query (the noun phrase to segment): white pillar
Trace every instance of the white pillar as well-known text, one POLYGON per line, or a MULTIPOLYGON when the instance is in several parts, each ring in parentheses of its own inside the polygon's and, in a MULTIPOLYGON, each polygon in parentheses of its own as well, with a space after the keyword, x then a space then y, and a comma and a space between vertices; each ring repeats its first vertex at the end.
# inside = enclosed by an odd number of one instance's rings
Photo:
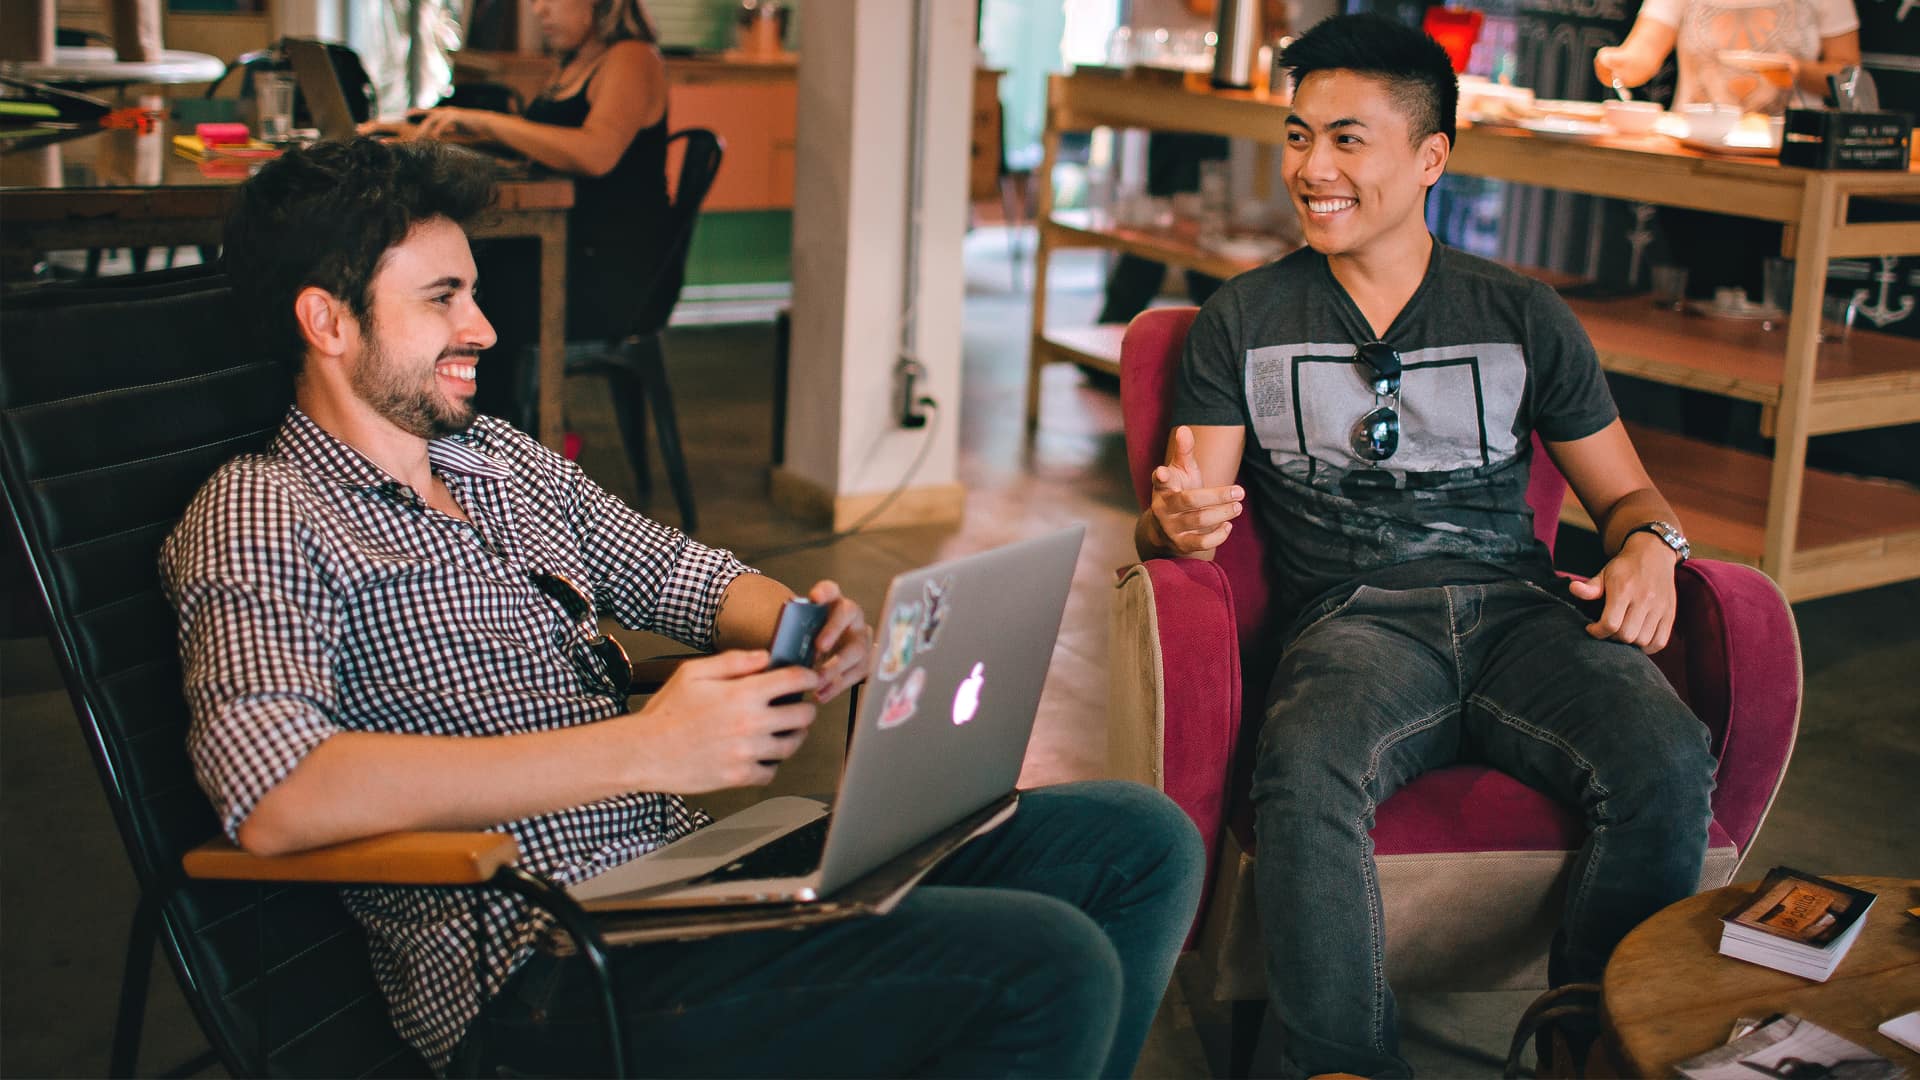
POLYGON ((773 499, 785 510, 844 528, 873 508, 900 484, 917 454, 926 456, 909 487, 874 524, 901 525, 959 520, 965 496, 956 479, 964 269, 962 261, 971 116, 973 0, 811 0, 799 6, 802 21, 793 244, 793 292, 786 464, 774 472, 773 499), (937 415, 923 429, 902 428, 894 408, 895 372, 903 351, 903 310, 915 321, 912 352, 927 373, 915 393, 935 398, 937 415), (907 248, 916 124, 920 146, 918 282, 908 297, 907 248), (918 117, 912 115, 917 11, 926 19, 925 89, 918 117))
POLYGON ((346 0, 276 0, 269 8, 272 41, 285 37, 311 38, 330 41, 346 41, 346 0))

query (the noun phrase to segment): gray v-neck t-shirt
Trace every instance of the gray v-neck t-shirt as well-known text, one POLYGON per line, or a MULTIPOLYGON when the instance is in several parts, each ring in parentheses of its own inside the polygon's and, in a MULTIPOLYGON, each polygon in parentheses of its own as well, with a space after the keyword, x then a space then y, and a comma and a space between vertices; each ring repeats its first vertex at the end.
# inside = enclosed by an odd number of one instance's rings
POLYGON ((1594 435, 1618 416, 1591 342, 1572 312, 1551 288, 1497 264, 1435 243, 1423 281, 1382 339, 1401 354, 1404 370, 1398 402, 1400 433, 1397 452, 1375 465, 1350 450, 1354 422, 1379 405, 1356 358, 1357 346, 1373 339, 1370 326, 1320 253, 1309 248, 1230 280, 1203 307, 1189 335, 1176 388, 1174 423, 1247 428, 1242 478, 1267 543, 1278 618, 1283 622, 1323 598, 1365 585, 1399 588, 1512 580, 1553 581, 1551 556, 1535 536, 1527 496, 1533 433, 1557 443, 1594 435))

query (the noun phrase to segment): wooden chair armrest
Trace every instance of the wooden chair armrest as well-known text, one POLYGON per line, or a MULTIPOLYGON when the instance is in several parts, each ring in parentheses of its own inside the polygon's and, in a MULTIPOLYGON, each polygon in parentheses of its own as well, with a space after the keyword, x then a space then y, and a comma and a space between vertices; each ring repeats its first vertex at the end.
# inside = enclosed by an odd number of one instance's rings
POLYGON ((633 661, 630 694, 643 694, 655 692, 687 661, 700 658, 706 654, 692 653, 649 657, 633 661))
POLYGON ((414 885, 474 885, 490 881, 498 870, 519 861, 519 849, 511 835, 486 832, 401 832, 376 836, 289 855, 257 856, 240 849, 223 835, 206 842, 184 855, 182 861, 187 876, 196 879, 414 885))

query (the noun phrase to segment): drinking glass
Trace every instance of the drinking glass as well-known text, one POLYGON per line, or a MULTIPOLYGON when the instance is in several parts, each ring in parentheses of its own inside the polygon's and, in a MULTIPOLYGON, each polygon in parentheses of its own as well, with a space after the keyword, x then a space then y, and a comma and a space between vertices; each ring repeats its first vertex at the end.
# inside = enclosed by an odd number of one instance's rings
POLYGON ((255 88, 256 92, 257 125, 259 137, 265 142, 284 142, 290 137, 294 103, 295 81, 290 74, 269 72, 258 77, 255 88))
POLYGON ((1793 260, 1780 257, 1768 257, 1763 263, 1763 304, 1771 310, 1762 323, 1764 330, 1776 330, 1784 328, 1791 308, 1795 277, 1795 265, 1793 260))
POLYGON ((1841 295, 1829 295, 1824 297, 1822 303, 1822 317, 1819 339, 1822 343, 1844 343, 1848 338, 1857 314, 1858 305, 1861 297, 1856 291, 1841 295))
POLYGON ((1658 264, 1651 267, 1650 276, 1653 300, 1656 305, 1671 310, 1679 311, 1685 308, 1688 269, 1684 266, 1665 264, 1658 264))

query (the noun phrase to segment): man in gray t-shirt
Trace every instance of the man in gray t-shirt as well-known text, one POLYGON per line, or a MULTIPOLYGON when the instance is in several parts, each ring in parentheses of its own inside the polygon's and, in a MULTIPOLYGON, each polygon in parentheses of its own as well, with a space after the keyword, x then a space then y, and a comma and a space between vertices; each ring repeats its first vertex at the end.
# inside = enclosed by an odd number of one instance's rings
POLYGON ((1377 405, 1356 353, 1374 333, 1322 253, 1310 247, 1235 279, 1201 312, 1190 333, 1173 415, 1178 424, 1243 428, 1249 440, 1241 471, 1253 488, 1251 505, 1270 544, 1278 610, 1292 614, 1333 589, 1351 593, 1356 584, 1475 584, 1521 577, 1545 584, 1554 581, 1549 554, 1536 538, 1526 497, 1533 431, 1550 442, 1572 442, 1600 432, 1618 417, 1591 346, 1572 313, 1550 288, 1492 263, 1435 243, 1419 283, 1386 335, 1401 359, 1396 452, 1376 462, 1352 453, 1353 425, 1377 405))
POLYGON ((1135 533, 1140 555, 1209 558, 1250 503, 1270 553, 1279 653, 1255 756, 1252 796, 1259 845, 1256 874, 1271 1002, 1287 1035, 1279 1072, 1408 1076, 1396 1045, 1393 998, 1381 975, 1381 911, 1368 834, 1375 807, 1420 773, 1463 759, 1487 762, 1583 811, 1591 834, 1576 864, 1550 966, 1554 983, 1596 980, 1616 942, 1645 917, 1694 890, 1705 850, 1713 766, 1705 732, 1645 655, 1666 646, 1675 611, 1674 565, 1688 553, 1671 508, 1652 485, 1614 410, 1588 337, 1553 291, 1493 264, 1438 245, 1424 225, 1424 195, 1443 173, 1452 147, 1456 84, 1444 50, 1428 36, 1379 16, 1339 16, 1318 24, 1283 54, 1296 86, 1281 170, 1310 248, 1229 282, 1205 306, 1191 330, 1179 380, 1168 454, 1135 533), (1534 531, 1526 495, 1535 434, 1598 525, 1610 560, 1592 580, 1561 586, 1534 531))

